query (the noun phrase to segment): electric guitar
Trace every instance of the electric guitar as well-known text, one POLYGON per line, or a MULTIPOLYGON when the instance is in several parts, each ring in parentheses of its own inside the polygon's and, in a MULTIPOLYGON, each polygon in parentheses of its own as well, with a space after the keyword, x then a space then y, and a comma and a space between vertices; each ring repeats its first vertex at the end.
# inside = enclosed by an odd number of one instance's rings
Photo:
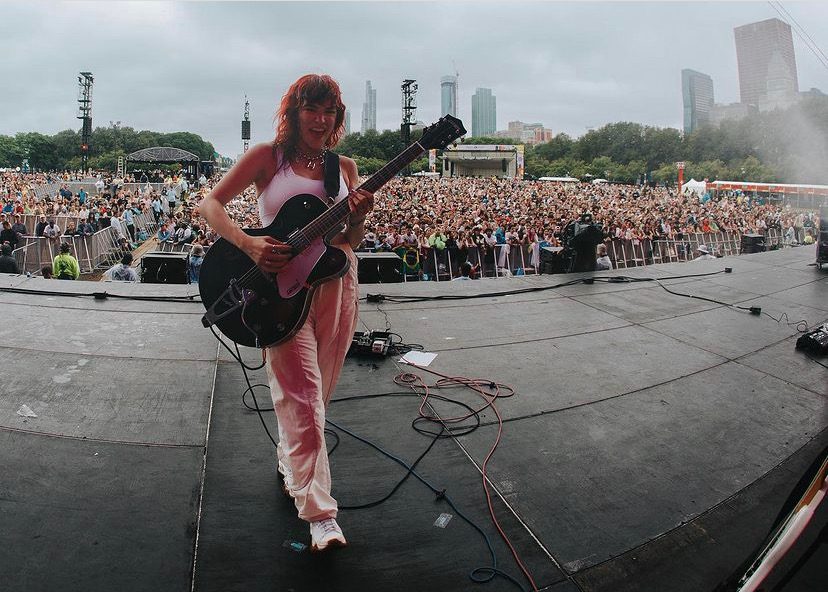
MULTIPOLYGON (((331 231, 342 227, 349 213, 348 201, 344 199, 329 207, 322 199, 310 194, 300 194, 288 199, 282 206, 273 222, 265 228, 243 229, 250 236, 268 235, 291 246, 294 256, 278 274, 265 273, 241 250, 225 239, 219 239, 209 248, 201 266, 199 282, 200 295, 206 310, 201 323, 206 327, 217 326, 223 334, 238 344, 259 348, 276 345, 287 340, 299 330, 306 319, 315 288, 324 282, 345 275, 350 264, 345 252, 328 244, 325 238, 331 231)), ((426 129, 420 138, 358 187, 373 193, 427 149, 443 149, 466 132, 460 119, 447 115, 426 129)))

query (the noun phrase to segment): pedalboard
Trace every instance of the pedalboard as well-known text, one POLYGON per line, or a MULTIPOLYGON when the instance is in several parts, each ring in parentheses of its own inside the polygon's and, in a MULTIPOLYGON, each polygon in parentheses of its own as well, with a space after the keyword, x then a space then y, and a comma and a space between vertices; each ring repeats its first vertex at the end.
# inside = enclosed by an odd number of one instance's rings
POLYGON ((387 356, 391 347, 391 336, 389 332, 375 331, 367 332, 355 332, 348 353, 349 356, 366 356, 380 358, 387 356))
POLYGON ((799 337, 796 344, 796 349, 802 349, 817 355, 828 355, 828 322, 815 329, 806 333, 799 337))

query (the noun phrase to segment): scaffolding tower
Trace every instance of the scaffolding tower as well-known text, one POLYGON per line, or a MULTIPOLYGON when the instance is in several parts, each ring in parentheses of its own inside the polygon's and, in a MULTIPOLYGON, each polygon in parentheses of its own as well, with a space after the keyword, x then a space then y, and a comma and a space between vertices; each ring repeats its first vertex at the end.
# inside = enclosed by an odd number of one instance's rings
POLYGON ((91 72, 81 72, 78 78, 79 89, 78 96, 78 119, 82 120, 81 137, 81 145, 82 171, 88 170, 88 157, 92 128, 92 99, 93 77, 91 72))

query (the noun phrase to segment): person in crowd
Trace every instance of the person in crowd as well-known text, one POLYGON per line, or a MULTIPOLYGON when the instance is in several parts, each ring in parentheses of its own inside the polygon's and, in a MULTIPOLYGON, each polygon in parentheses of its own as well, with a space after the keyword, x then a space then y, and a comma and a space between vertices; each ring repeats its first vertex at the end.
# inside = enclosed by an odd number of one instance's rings
POLYGON ((451 280, 458 281, 471 280, 472 268, 472 264, 467 261, 463 261, 460 266, 460 275, 451 280))
POLYGON ((50 242, 54 247, 58 244, 60 237, 62 233, 60 228, 57 225, 54 219, 50 219, 47 224, 43 231, 43 236, 50 240, 50 242))
POLYGON ((597 253, 596 266, 595 270, 612 270, 613 268, 612 263, 609 257, 607 252, 607 248, 606 244, 602 243, 598 244, 596 249, 597 253))
POLYGON ((44 237, 44 231, 48 224, 47 220, 45 215, 41 214, 36 225, 35 230, 35 237, 44 237))
POLYGON ((694 260, 698 261, 699 260, 712 260, 716 259, 714 255, 711 254, 708 247, 704 244, 700 244, 697 248, 698 256, 694 260))
POLYGON ((46 279, 50 279, 53 278, 52 270, 52 266, 49 264, 45 264, 41 269, 41 274, 42 278, 46 279))
POLYGON ((198 284, 200 276, 200 272, 204 257, 204 249, 199 243, 193 246, 188 262, 189 283, 198 284))
MULTIPOLYGON (((300 518, 310 523, 311 550, 318 551, 347 544, 336 519, 339 506, 331 494, 331 477, 325 442, 325 410, 335 387, 356 326, 358 296, 355 249, 364 238, 366 217, 373 206, 374 196, 364 190, 354 190, 360 185, 356 163, 350 158, 340 157, 339 188, 335 201, 347 200, 349 211, 343 231, 332 238, 332 243, 346 253, 351 266, 345 275, 325 282, 314 291, 306 323, 288 340, 266 349, 268 375, 279 429, 276 466, 284 479, 284 487, 293 498, 300 518)), ((253 183, 258 193, 258 208, 262 226, 267 226, 276 218, 282 204, 298 193, 311 193, 324 200, 323 167, 325 151, 336 145, 344 130, 345 109, 338 84, 330 76, 306 75, 294 82, 285 94, 279 107, 276 139, 273 143, 257 145, 246 152, 201 203, 200 210, 207 223, 225 239, 243 251, 264 273, 278 273, 288 266, 292 256, 291 247, 269 236, 249 236, 229 215, 232 201, 253 183)))
POLYGON ((18 236, 12 229, 11 225, 8 220, 2 220, 2 230, 0 230, 0 244, 8 244, 11 246, 12 250, 16 248, 18 241, 19 241, 18 236))
POLYGON ((174 238, 174 245, 178 246, 183 244, 190 243, 193 238, 193 230, 188 222, 181 222, 177 227, 174 238))
POLYGON ((172 235, 170 231, 167 223, 165 222, 160 226, 158 231, 156 235, 156 238, 159 243, 163 243, 171 240, 172 235))
POLYGON ((159 195, 154 195, 151 203, 151 207, 153 212, 153 216, 157 225, 161 217, 163 211, 161 201, 159 195))
POLYGON ((64 242, 60 244, 60 253, 54 259, 52 266, 53 273, 58 279, 65 280, 77 280, 80 275, 80 268, 77 259, 71 253, 71 247, 68 243, 64 242))
POLYGON ((119 263, 113 266, 105 272, 102 278, 114 281, 136 282, 138 279, 136 272, 131 266, 133 259, 133 253, 127 252, 122 257, 119 263))
POLYGON ((123 211, 123 222, 125 225, 128 235, 129 241, 135 241, 136 236, 135 231, 134 214, 132 210, 131 206, 127 206, 123 211))
POLYGON ((13 223, 11 227, 12 231, 14 231, 16 235, 18 245, 28 233, 26 226, 23 222, 20 214, 15 214, 13 223))
POLYGON ((78 229, 80 235, 87 237, 94 235, 95 231, 95 227, 92 222, 94 219, 91 215, 90 217, 82 221, 78 229))
POLYGON ((11 245, 7 243, 3 243, 0 249, 2 253, 0 256, 0 272, 4 273, 19 274, 20 272, 16 259, 12 254, 13 250, 11 245))

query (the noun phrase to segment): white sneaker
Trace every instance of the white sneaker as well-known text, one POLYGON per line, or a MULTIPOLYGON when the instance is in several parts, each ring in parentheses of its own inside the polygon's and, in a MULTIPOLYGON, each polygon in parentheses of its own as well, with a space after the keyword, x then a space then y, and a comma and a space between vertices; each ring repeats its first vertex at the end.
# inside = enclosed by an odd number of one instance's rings
POLYGON ((341 529, 334 518, 329 518, 318 521, 314 521, 310 523, 311 542, 311 551, 318 552, 330 548, 338 548, 346 546, 347 543, 341 529))

